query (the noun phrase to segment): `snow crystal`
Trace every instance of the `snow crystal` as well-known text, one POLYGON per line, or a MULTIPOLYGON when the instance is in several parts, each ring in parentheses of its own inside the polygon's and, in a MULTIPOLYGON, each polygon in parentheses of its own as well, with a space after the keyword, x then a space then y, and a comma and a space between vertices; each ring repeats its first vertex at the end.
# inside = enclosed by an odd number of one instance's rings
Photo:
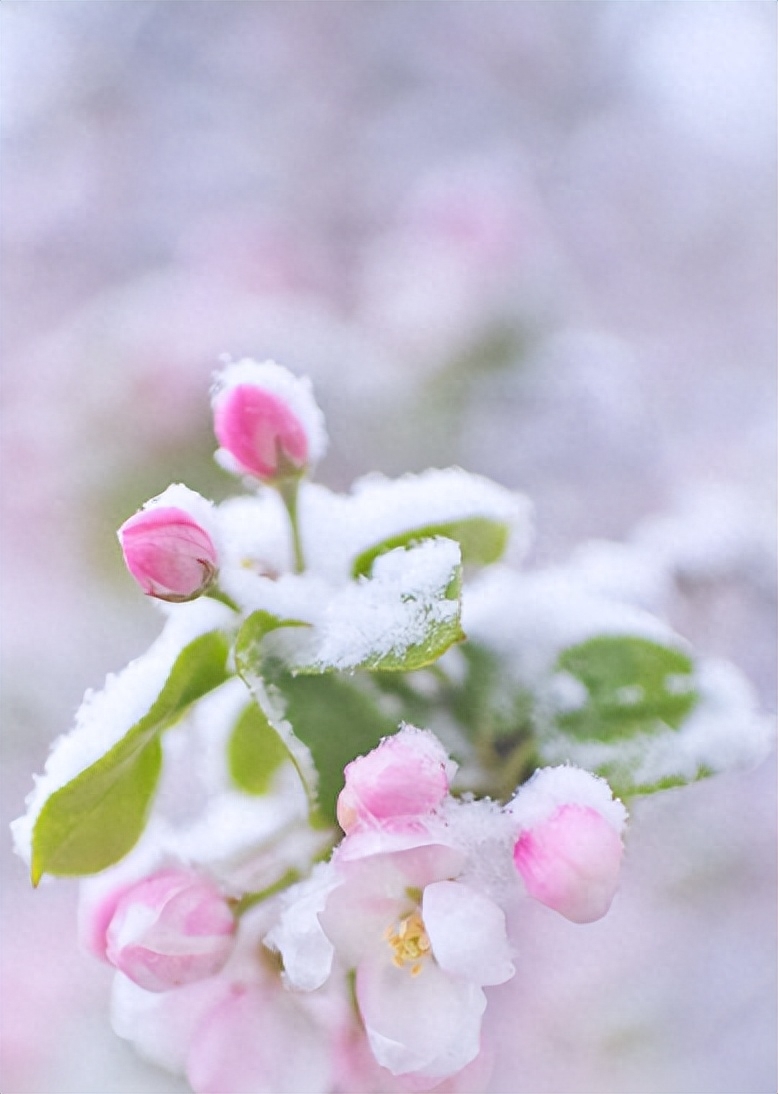
POLYGON ((379 474, 371 474, 355 482, 350 495, 337 497, 319 487, 306 486, 301 492, 300 509, 307 559, 314 569, 342 579, 349 573, 351 564, 359 554, 384 540, 424 526, 481 518, 504 524, 509 529, 508 554, 515 563, 527 552, 532 536, 532 507, 528 499, 504 488, 487 479, 456 468, 406 475, 393 480, 379 474))
POLYGON ((214 504, 195 491, 180 483, 175 483, 170 485, 160 494, 143 503, 142 510, 147 510, 166 507, 178 508, 186 512, 214 538, 215 534, 214 515, 214 504))
POLYGON ((400 656, 411 646, 424 641, 432 628, 453 623, 457 616, 459 602, 442 596, 461 560, 459 545, 445 538, 424 541, 413 549, 398 548, 376 559, 371 579, 362 579, 337 591, 328 604, 321 620, 317 659, 319 665, 348 670, 372 659, 395 653, 400 656))
POLYGON ((626 809, 618 799, 614 799, 610 787, 606 781, 578 767, 564 765, 555 767, 539 769, 519 790, 507 807, 514 820, 523 828, 531 828, 547 819, 561 806, 570 804, 584 806, 594 809, 621 835, 627 819, 626 809))
POLYGON ((533 689, 544 685, 560 651, 602 634, 638 636, 686 651, 688 645, 663 622, 642 609, 593 592, 573 573, 561 567, 524 574, 497 565, 485 571, 466 587, 463 594, 462 624, 467 636, 507 656, 518 682, 533 689))
POLYGON ((256 495, 231 498, 216 507, 215 515, 220 551, 220 583, 224 589, 233 571, 247 571, 274 577, 292 569, 292 544, 288 517, 280 497, 274 489, 262 489, 256 495))

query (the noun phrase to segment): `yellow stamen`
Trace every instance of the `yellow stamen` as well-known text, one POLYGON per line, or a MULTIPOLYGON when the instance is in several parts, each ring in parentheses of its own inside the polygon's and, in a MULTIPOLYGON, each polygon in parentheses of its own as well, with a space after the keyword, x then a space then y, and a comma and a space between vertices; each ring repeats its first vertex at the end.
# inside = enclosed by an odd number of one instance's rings
POLYGON ((383 933, 394 954, 392 960, 394 965, 399 968, 411 965, 410 974, 415 977, 422 971, 422 960, 430 954, 431 946, 420 912, 417 910, 402 918, 396 928, 391 926, 383 933))

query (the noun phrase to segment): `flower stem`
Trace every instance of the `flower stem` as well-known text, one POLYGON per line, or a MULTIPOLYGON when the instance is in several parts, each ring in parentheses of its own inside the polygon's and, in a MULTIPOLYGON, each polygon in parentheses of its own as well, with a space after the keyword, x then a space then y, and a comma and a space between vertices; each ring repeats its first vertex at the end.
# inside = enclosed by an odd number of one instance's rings
POLYGON ((300 880, 301 876, 300 872, 294 869, 290 869, 274 883, 263 890, 247 893, 237 901, 233 909, 234 914, 238 918, 251 908, 300 880))
POLYGON ((206 591, 204 595, 219 602, 224 604, 235 611, 239 611, 238 605, 225 593, 215 585, 206 591))
POLYGON ((299 476, 289 476, 279 480, 277 487, 288 514, 291 528, 295 567, 295 573, 302 573, 305 569, 305 564, 300 533, 297 508, 298 493, 300 480, 299 476))

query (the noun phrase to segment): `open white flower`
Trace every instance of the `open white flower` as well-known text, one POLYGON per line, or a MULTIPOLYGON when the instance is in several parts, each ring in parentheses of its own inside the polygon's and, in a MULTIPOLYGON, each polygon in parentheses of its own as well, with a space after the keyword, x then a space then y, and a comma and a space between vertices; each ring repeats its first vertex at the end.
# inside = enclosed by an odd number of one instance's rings
POLYGON ((481 1020, 487 1003, 482 987, 506 982, 513 974, 503 910, 492 900, 458 878, 466 864, 463 851, 428 833, 388 835, 378 845, 370 834, 371 850, 348 837, 318 880, 318 899, 307 889, 301 895, 302 903, 291 903, 265 942, 281 951, 291 986, 307 989, 327 979, 334 957, 355 973, 355 993, 370 1045, 377 1062, 395 1075, 411 1075, 420 1080, 440 1080, 459 1071, 479 1053, 481 1020), (319 932, 318 976, 297 977, 299 948, 305 945, 311 953, 311 936, 319 932))

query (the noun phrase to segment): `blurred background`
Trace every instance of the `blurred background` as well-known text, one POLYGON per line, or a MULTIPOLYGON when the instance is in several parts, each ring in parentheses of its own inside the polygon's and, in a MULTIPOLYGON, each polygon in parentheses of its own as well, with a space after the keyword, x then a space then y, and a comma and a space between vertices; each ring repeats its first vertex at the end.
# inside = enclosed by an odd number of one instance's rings
MULTIPOLYGON (((534 497, 538 537, 529 565, 561 560, 582 538, 653 538, 672 554, 678 580, 670 616, 703 652, 730 657, 755 682, 766 710, 775 712, 776 9, 772 2, 340 2, 5 1, 2 6, 3 360, 3 822, 16 816, 54 736, 68 729, 84 690, 143 650, 159 629, 159 618, 123 571, 114 528, 172 480, 221 499, 233 486, 213 463, 207 387, 220 355, 269 357, 312 376, 333 438, 318 478, 336 489, 370 469, 394 473, 457 463, 534 497)), ((497 990, 486 1034, 498 1050, 492 1090, 506 1094, 766 1094, 775 1090, 775 783, 773 762, 637 804, 621 894, 607 920, 579 929, 537 910, 515 982, 497 990)), ((64 881, 33 892, 6 836, 2 843, 2 1089, 9 1094, 165 1094, 185 1087, 140 1061, 109 1031, 109 973, 76 949, 74 885, 64 881)))

